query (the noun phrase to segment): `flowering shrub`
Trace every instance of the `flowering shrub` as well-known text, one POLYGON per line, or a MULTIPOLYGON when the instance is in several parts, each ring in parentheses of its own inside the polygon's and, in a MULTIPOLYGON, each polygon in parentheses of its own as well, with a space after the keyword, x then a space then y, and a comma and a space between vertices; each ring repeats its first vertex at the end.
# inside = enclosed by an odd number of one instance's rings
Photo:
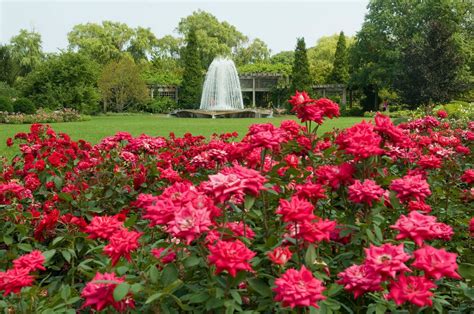
POLYGON ((268 124, 253 125, 240 142, 233 133, 212 136, 207 142, 202 136, 134 137, 124 132, 105 138, 95 146, 81 140, 74 143, 67 134, 58 134, 47 125, 33 124, 29 133, 18 133, 8 144, 19 143, 20 152, 11 161, 0 164, 0 292, 0 308, 6 312, 68 313, 97 311, 146 313, 211 312, 283 312, 330 313, 343 312, 394 313, 403 308, 413 313, 428 306, 437 311, 469 311, 473 305, 473 236, 474 170, 473 157, 474 123, 453 126, 441 117, 428 116, 396 126, 388 118, 378 113, 373 122, 362 122, 346 130, 317 135, 318 126, 326 119, 339 116, 338 105, 326 99, 314 100, 298 92, 291 100, 295 112, 305 123, 305 127, 293 121, 283 121, 279 127, 268 124))
POLYGON ((83 115, 73 109, 65 108, 57 111, 47 111, 42 109, 38 109, 35 114, 12 113, 0 112, 0 123, 13 124, 21 124, 44 123, 66 122, 83 121, 91 119, 89 116, 83 115))

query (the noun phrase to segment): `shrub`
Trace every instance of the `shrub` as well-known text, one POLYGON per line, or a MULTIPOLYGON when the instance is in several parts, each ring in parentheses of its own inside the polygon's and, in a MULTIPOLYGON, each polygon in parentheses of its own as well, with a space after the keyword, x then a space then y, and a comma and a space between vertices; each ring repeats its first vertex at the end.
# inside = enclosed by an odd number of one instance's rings
POLYGON ((0 112, 6 112, 10 113, 13 112, 13 106, 11 101, 8 97, 2 96, 0 96, 0 112))
POLYGON ((0 123, 13 124, 21 124, 44 123, 69 122, 82 121, 89 120, 91 116, 79 114, 76 110, 70 109, 64 109, 55 111, 51 111, 42 109, 38 109, 35 114, 24 114, 20 113, 12 114, 4 113, 0 114, 0 123))
POLYGON ((158 97, 154 99, 145 107, 145 112, 158 113, 168 113, 176 109, 177 109, 177 102, 172 99, 168 97, 158 97))
POLYGON ((13 104, 13 111, 16 113, 33 114, 37 111, 36 110, 35 106, 32 101, 27 98, 21 98, 16 100, 13 104))

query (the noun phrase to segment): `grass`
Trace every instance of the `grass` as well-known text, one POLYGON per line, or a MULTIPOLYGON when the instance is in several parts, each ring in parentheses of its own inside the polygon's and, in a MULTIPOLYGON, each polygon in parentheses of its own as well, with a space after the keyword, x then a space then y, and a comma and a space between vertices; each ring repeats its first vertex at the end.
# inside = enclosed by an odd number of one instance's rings
MULTIPOLYGON (((293 116, 288 116, 265 119, 252 119, 248 118, 234 119, 202 119, 180 118, 169 118, 164 116, 152 115, 113 115, 111 116, 103 116, 93 117, 88 121, 64 123, 51 123, 52 128, 57 132, 67 133, 74 140, 83 139, 94 144, 98 143, 102 138, 112 135, 119 131, 125 131, 137 136, 143 133, 153 136, 168 136, 170 132, 174 132, 177 136, 181 136, 187 132, 197 135, 211 136, 214 133, 223 133, 237 131, 241 136, 245 135, 249 126, 255 123, 266 123, 270 122, 278 126, 281 121, 289 119, 297 119, 293 116)), ((14 147, 8 148, 6 145, 7 138, 12 137, 17 133, 22 132, 28 132, 30 125, 20 125, 0 124, 0 156, 5 156, 9 158, 16 154, 18 150, 14 147)), ((332 120, 329 120, 322 125, 318 133, 329 131, 335 128, 346 128, 362 120, 362 118, 354 117, 344 117, 332 120)))

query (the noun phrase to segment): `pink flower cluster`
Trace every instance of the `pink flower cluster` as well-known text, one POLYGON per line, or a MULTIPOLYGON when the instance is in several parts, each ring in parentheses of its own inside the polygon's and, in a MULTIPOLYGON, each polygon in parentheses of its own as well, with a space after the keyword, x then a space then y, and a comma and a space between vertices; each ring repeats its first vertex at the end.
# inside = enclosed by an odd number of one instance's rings
POLYGON ((19 293, 23 287, 31 286, 34 281, 34 277, 30 274, 38 270, 47 270, 44 266, 45 258, 41 252, 37 250, 35 250, 30 253, 22 256, 18 258, 13 261, 13 268, 9 269, 4 272, 0 271, 0 291, 4 291, 4 297, 12 293, 19 293))
POLYGON ((437 218, 434 216, 423 215, 417 211, 411 211, 408 216, 402 215, 391 228, 400 231, 396 238, 398 240, 407 238, 413 240, 418 246, 422 246, 424 241, 429 240, 438 239, 449 240, 453 234, 452 228, 446 224, 437 222, 437 218))
POLYGON ((339 106, 331 100, 326 98, 322 98, 317 100, 310 98, 306 92, 299 92, 297 91, 295 95, 290 98, 289 102, 292 106, 291 111, 296 113, 297 117, 303 122, 309 121, 313 121, 321 125, 326 117, 331 119, 340 115, 339 106))

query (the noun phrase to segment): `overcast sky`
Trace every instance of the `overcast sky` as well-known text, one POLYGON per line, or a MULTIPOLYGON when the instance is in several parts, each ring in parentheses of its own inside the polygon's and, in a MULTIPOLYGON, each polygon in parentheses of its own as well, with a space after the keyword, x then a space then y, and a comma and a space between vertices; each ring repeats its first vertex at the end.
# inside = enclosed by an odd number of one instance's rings
POLYGON ((67 34, 75 24, 108 20, 124 22, 133 27, 139 26, 150 27, 158 38, 171 33, 177 35, 175 30, 180 19, 199 9, 210 12, 221 21, 227 21, 251 39, 258 37, 267 43, 273 54, 285 50, 294 50, 297 37, 305 37, 307 46, 313 46, 319 37, 344 31, 348 35, 354 35, 360 28, 363 21, 368 0, 324 1, 262 1, 202 1, 198 0, 190 1, 143 1, 111 1, 107 0, 97 1, 42 1, 0 0, 0 42, 5 43, 22 28, 33 29, 42 34, 43 48, 46 52, 54 52, 67 47, 67 34))

